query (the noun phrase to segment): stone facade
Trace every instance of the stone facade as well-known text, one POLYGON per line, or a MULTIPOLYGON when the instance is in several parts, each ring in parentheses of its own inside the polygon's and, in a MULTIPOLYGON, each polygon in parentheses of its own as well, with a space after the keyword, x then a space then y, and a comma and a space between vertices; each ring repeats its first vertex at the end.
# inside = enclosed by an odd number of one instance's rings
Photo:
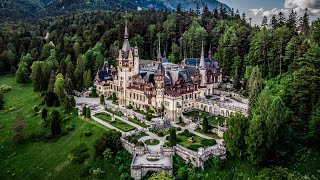
MULTIPOLYGON (((143 60, 139 59, 139 52, 137 47, 132 48, 129 43, 127 28, 126 28, 123 45, 119 52, 117 60, 117 69, 106 63, 103 67, 97 74, 95 78, 95 84, 98 94, 109 98, 114 92, 118 98, 118 102, 120 106, 126 106, 131 105, 135 108, 143 110, 154 110, 159 115, 163 113, 166 118, 177 123, 184 110, 191 107, 187 105, 192 101, 200 99, 205 99, 207 95, 212 95, 222 82, 222 70, 213 58, 210 50, 208 58, 204 58, 204 51, 202 47, 201 58, 187 58, 183 60, 181 64, 177 64, 169 63, 166 58, 161 57, 160 44, 159 47, 157 61, 143 60)), ((230 107, 222 107, 222 105, 218 105, 217 114, 225 116, 240 110, 238 109, 229 109, 230 107)), ((214 106, 202 109, 213 112, 214 106)), ((202 107, 198 107, 195 103, 194 108, 200 108, 202 107)))

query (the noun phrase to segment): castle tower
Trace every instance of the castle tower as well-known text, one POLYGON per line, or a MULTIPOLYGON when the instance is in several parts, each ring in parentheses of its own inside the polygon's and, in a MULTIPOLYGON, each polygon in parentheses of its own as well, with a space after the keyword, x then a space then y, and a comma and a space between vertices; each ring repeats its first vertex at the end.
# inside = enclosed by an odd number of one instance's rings
POLYGON ((154 75, 156 90, 156 106, 158 110, 161 110, 164 99, 164 88, 165 90, 164 83, 165 73, 165 69, 162 64, 162 57, 160 47, 160 41, 159 39, 159 43, 157 59, 156 69, 154 75))
POLYGON ((202 47, 201 56, 200 60, 199 69, 201 76, 201 82, 200 86, 204 87, 205 85, 206 87, 206 69, 205 65, 204 50, 204 46, 202 41, 202 47))

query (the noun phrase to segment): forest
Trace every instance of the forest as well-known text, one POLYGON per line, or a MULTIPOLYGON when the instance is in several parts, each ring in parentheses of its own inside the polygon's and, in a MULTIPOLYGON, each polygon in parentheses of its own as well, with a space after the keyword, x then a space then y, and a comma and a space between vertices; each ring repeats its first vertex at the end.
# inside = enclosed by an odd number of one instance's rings
MULTIPOLYGON (((116 67, 116 58, 123 39, 125 19, 128 23, 130 44, 139 48, 140 59, 155 60, 158 42, 159 38, 163 55, 171 62, 179 63, 186 57, 200 57, 202 41, 206 52, 211 48, 215 59, 222 68, 225 82, 230 82, 234 84, 234 90, 249 98, 249 118, 238 115, 228 118, 227 122, 229 130, 225 136, 226 145, 230 156, 236 162, 247 160, 258 169, 263 169, 260 175, 261 180, 267 175, 286 179, 298 175, 285 169, 289 158, 302 149, 309 148, 319 154, 320 148, 320 45, 320 19, 310 22, 307 8, 304 15, 300 17, 293 10, 287 18, 283 13, 275 15, 270 19, 264 18, 261 26, 252 25, 250 19, 245 15, 231 9, 227 11, 223 8, 212 10, 205 7, 202 14, 199 9, 185 12, 178 6, 174 12, 149 10, 138 12, 132 11, 126 12, 106 11, 81 11, 66 15, 37 18, 18 19, 0 23, 0 75, 14 74, 17 83, 24 84, 33 83, 33 91, 46 93, 47 99, 57 99, 66 109, 70 109, 73 103, 71 96, 74 88, 79 91, 92 87, 95 74, 103 65, 106 60, 116 67), (64 87, 67 91, 67 95, 60 93, 64 87)), ((0 108, 6 106, 5 93, 0 93, 0 108)), ((314 176, 320 178, 318 171, 314 176)), ((52 104, 56 102, 47 101, 52 104)))

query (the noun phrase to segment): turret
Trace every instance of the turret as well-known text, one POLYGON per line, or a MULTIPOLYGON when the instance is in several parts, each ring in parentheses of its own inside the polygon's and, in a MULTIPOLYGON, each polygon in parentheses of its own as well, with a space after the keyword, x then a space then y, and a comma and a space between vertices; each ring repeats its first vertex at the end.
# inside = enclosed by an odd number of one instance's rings
POLYGON ((201 76, 201 82, 200 86, 204 87, 205 85, 206 87, 206 69, 205 65, 204 50, 204 46, 202 41, 202 47, 201 56, 200 60, 199 69, 201 76))

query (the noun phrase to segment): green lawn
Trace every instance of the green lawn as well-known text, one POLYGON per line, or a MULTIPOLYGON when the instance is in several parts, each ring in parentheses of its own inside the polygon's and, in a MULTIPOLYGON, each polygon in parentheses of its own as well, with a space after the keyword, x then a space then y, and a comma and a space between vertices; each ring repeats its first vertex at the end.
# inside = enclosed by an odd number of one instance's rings
POLYGON ((195 131, 197 132, 205 135, 215 139, 223 139, 216 134, 211 132, 205 133, 204 134, 202 129, 201 129, 196 129, 195 131))
POLYGON ((182 141, 178 144, 189 149, 193 150, 195 149, 191 148, 192 146, 205 147, 205 146, 201 144, 201 142, 204 138, 194 135, 193 138, 193 142, 192 142, 188 140, 189 138, 189 137, 179 134, 177 134, 177 139, 179 139, 182 141))
POLYGON ((152 143, 151 140, 152 139, 149 139, 144 142, 146 145, 152 145, 150 146, 157 145, 161 142, 159 140, 155 139, 154 138, 152 143))
POLYGON ((139 135, 133 136, 132 137, 137 139, 138 140, 143 137, 148 136, 148 134, 144 132, 141 132, 139 135))
POLYGON ((92 121, 86 121, 79 118, 74 111, 73 114, 66 113, 62 116, 70 118, 66 122, 62 124, 62 131, 66 132, 65 126, 72 123, 76 128, 60 138, 53 139, 48 142, 32 142, 28 139, 31 134, 36 133, 41 133, 50 134, 50 127, 45 128, 41 127, 41 119, 40 115, 34 115, 33 108, 36 104, 41 108, 44 106, 40 106, 41 100, 38 93, 33 91, 32 84, 22 85, 15 83, 14 77, 2 76, 0 79, 0 85, 5 84, 12 87, 12 91, 5 94, 5 109, 0 112, 0 123, 1 127, 0 134, 0 179, 78 179, 84 168, 89 166, 96 167, 101 167, 105 172, 105 177, 113 179, 117 179, 119 175, 117 169, 120 167, 113 164, 102 163, 94 158, 94 152, 93 143, 105 132, 109 130, 92 121), (89 149, 90 158, 81 165, 71 164, 67 158, 73 148, 82 143, 85 143, 89 149), (22 112, 25 117, 25 142, 18 144, 13 143, 13 128, 17 112, 22 112), (93 134, 87 138, 83 134, 85 130, 90 130, 93 134))
POLYGON ((144 128, 147 128, 149 126, 144 123, 136 119, 132 118, 128 118, 128 120, 144 128))
POLYGON ((112 121, 112 117, 109 114, 105 113, 97 113, 99 114, 94 115, 98 118, 102 120, 107 122, 113 126, 125 132, 127 132, 131 131, 135 129, 136 128, 118 119, 115 119, 115 121, 112 121))

